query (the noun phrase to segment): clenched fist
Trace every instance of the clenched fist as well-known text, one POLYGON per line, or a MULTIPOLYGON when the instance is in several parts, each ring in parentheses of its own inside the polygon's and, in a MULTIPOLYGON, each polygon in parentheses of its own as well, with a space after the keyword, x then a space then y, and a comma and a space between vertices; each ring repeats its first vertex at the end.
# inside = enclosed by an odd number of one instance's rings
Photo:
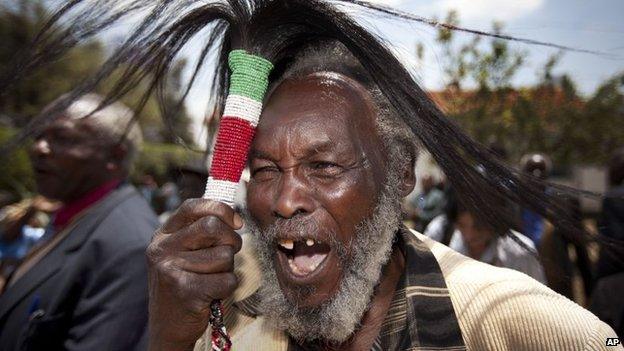
POLYGON ((226 205, 215 201, 200 199, 192 199, 184 202, 155 235, 147 250, 149 270, 149 345, 150 351, 161 350, 192 350, 195 342, 207 328, 210 312, 210 304, 213 299, 225 299, 233 293, 239 283, 234 273, 234 256, 241 248, 242 242, 240 236, 234 231, 242 226, 242 221, 239 215, 226 205))

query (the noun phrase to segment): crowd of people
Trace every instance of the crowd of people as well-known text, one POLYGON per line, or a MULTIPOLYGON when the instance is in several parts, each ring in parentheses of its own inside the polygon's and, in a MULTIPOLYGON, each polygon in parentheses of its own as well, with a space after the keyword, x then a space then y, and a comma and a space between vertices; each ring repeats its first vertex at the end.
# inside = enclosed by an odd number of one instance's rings
MULTIPOLYGON (((171 178, 159 186, 151 175, 140 176, 135 188, 127 181, 134 151, 140 142, 140 131, 134 130, 134 139, 120 145, 111 144, 119 134, 112 126, 128 118, 129 111, 119 103, 97 112, 98 122, 82 118, 76 106, 85 105, 95 107, 102 97, 92 94, 84 97, 68 108, 66 114, 37 137, 31 151, 33 167, 37 175, 38 195, 0 209, 0 262, 2 266, 0 304, 7 315, 2 316, 2 345, 8 349, 22 342, 23 333, 19 332, 26 319, 37 322, 62 317, 72 334, 64 334, 64 338, 79 338, 71 341, 76 349, 94 345, 105 335, 110 349, 123 349, 144 342, 147 307, 146 271, 143 252, 159 223, 163 224, 184 200, 202 197, 208 175, 207 168, 199 161, 176 169, 171 178), (54 308, 38 310, 41 300, 54 301, 54 308), (76 240, 65 242, 59 239, 71 234, 76 240), (125 334, 126 327, 137 331, 129 336, 125 334), (112 259, 114 264, 99 264, 112 259), (33 292, 33 284, 42 285, 33 292)), ((593 311, 622 335, 624 309, 618 292, 624 282, 624 269, 621 249, 606 242, 601 245, 597 262, 590 263, 586 246, 570 242, 554 225, 541 216, 526 209, 514 209, 518 215, 518 226, 500 233, 478 214, 470 211, 452 185, 426 174, 421 179, 421 192, 412 200, 405 202, 404 219, 429 237, 468 257, 496 266, 518 270, 573 300, 572 279, 578 275, 582 280, 593 311), (570 247, 575 249, 574 260, 569 255, 570 247)), ((624 226, 623 190, 624 184, 624 148, 616 152, 608 169, 611 188, 604 197, 599 228, 601 237, 621 240, 624 226)), ((546 180, 552 166, 547 156, 540 154, 524 156, 519 166, 522 171, 546 180)), ((48 334, 38 331, 38 322, 30 327, 29 346, 49 342, 48 334)), ((579 220, 581 226, 578 201, 568 201, 579 220)), ((499 207, 510 206, 500 202, 499 207)))
MULTIPOLYGON (((589 303, 588 308, 610 324, 621 335, 623 331, 624 311, 622 299, 617 293, 624 283, 621 274, 623 270, 622 262, 623 252, 613 241, 622 239, 624 216, 624 201, 622 194, 624 179, 624 147, 615 151, 607 167, 609 188, 602 200, 601 213, 593 219, 598 232, 598 246, 572 240, 558 226, 534 211, 524 208, 514 208, 513 204, 502 202, 496 205, 516 213, 517 225, 499 233, 476 213, 472 213, 462 203, 461 196, 443 178, 436 181, 432 174, 424 173, 421 183, 421 191, 404 202, 404 212, 407 223, 434 240, 444 244, 458 252, 482 262, 523 272, 570 299, 582 304, 589 303), (594 259, 589 258, 593 247, 594 259)), ((548 155, 533 153, 523 156, 517 165, 520 171, 547 182, 552 169, 552 163, 548 155)), ((593 231, 584 224, 578 196, 560 196, 560 204, 566 207, 571 215, 568 219, 576 221, 575 225, 583 230, 593 231)), ((498 156, 506 159, 506 152, 499 147, 490 146, 490 150, 496 150, 498 156)), ((545 192, 551 191, 544 187, 545 192)))
MULTIPOLYGON (((230 350, 230 341, 239 350, 612 350, 608 342, 623 335, 624 307, 619 292, 624 283, 624 149, 617 150, 609 167, 610 188, 604 197, 596 242, 600 243, 597 262, 591 261, 576 192, 558 192, 556 185, 547 182, 552 165, 545 154, 529 154, 512 168, 499 148, 484 149, 444 116, 382 42, 338 8, 323 0, 287 1, 206 2, 167 27, 151 26, 170 8, 159 5, 133 35, 140 46, 121 47, 118 58, 132 52, 129 62, 113 61, 100 74, 115 72, 116 64, 168 66, 166 60, 176 56, 176 41, 205 26, 214 31, 211 42, 222 54, 242 46, 217 60, 218 85, 212 90, 225 105, 216 148, 223 152, 224 140, 250 144, 228 153, 223 163, 246 162, 249 174, 241 200, 234 205, 202 198, 207 181, 229 191, 237 182, 230 172, 209 171, 201 161, 175 170, 171 179, 159 185, 151 174, 142 175, 134 186, 129 176, 143 137, 131 109, 94 93, 65 95, 44 109, 47 121, 35 134, 30 153, 38 195, 0 209, 0 350, 230 350), (442 182, 414 171, 420 147, 426 146, 447 176, 442 182), (573 301, 572 282, 578 270, 592 313, 573 301), (421 194, 405 203, 420 177, 421 194), (232 69, 232 85, 227 84, 227 63, 232 69)), ((71 29, 96 31, 133 11, 149 9, 138 1, 126 9, 122 4, 105 9, 81 8, 85 15, 72 17, 71 29)), ((359 4, 387 15, 400 15, 387 8, 359 4)))

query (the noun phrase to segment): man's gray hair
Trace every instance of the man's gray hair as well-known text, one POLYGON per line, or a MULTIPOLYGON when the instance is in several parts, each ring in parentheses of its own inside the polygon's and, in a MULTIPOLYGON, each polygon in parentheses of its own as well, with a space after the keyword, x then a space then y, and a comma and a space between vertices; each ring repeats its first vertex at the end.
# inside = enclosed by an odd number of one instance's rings
POLYGON ((125 145, 127 149, 127 153, 122 161, 121 167, 128 172, 137 155, 143 140, 142 134, 137 122, 134 119, 134 114, 132 110, 120 102, 116 102, 108 105, 102 106, 104 99, 102 96, 95 94, 86 94, 76 100, 66 109, 65 114, 68 118, 74 119, 91 118, 99 128, 98 132, 103 136, 106 141, 115 144, 119 143, 125 145))
POLYGON ((399 173, 407 166, 414 168, 414 163, 418 157, 418 152, 421 147, 419 141, 410 129, 391 106, 386 97, 376 88, 369 89, 377 109, 377 117, 375 121, 376 125, 377 131, 382 140, 383 145, 388 156, 389 163, 388 168, 388 173, 394 172, 399 173))

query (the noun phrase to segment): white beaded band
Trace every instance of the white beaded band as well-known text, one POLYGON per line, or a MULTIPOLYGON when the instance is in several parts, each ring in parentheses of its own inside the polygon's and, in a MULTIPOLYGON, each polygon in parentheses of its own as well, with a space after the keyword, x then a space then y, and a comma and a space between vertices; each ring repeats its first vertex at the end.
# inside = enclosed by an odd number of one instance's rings
POLYGON ((209 176, 206 187, 206 191, 203 198, 212 200, 222 202, 233 208, 234 207, 236 191, 238 187, 238 183, 228 181, 224 180, 216 180, 209 176))
POLYGON ((240 95, 229 95, 226 100, 226 103, 223 115, 224 116, 238 117, 247 121, 254 127, 256 127, 258 123, 262 110, 262 103, 250 98, 240 95))

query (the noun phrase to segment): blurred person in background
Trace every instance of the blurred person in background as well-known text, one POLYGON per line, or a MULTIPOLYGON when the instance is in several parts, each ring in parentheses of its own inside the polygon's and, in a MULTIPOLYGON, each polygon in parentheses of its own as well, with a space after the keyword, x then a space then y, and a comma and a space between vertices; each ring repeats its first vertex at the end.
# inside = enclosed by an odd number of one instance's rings
MULTIPOLYGON (((448 246, 452 249, 466 256, 491 265, 513 269, 522 272, 543 283, 546 282, 543 269, 537 257, 536 249, 531 240, 522 234, 512 230, 510 234, 497 232, 494 228, 469 210, 461 202, 456 193, 449 191, 444 214, 436 217, 429 225, 425 231, 425 235, 448 246), (523 245, 517 242, 521 241, 523 245), (512 238, 512 234, 516 239, 512 238)), ((501 208, 506 207, 502 203, 501 208)))
MULTIPOLYGON (((198 7, 188 7, 186 2, 158 2, 150 11, 151 0, 106 7, 84 6, 85 10, 72 13, 68 34, 80 29, 90 34, 118 19, 149 11, 146 18, 104 69, 116 72, 117 62, 131 71, 149 74, 158 85, 186 41, 196 33, 207 33, 210 39, 204 53, 220 53, 214 81, 223 83, 210 91, 216 101, 225 101, 228 91, 227 51, 238 47, 271 60, 274 74, 263 73, 262 88, 270 91, 264 107, 254 105, 254 116, 261 115, 250 154, 251 178, 247 194, 247 212, 242 218, 225 204, 208 200, 187 200, 157 233, 147 252, 150 265, 150 350, 206 350, 222 330, 207 330, 213 299, 226 299, 225 319, 238 350, 332 349, 337 350, 472 349, 552 350, 554 345, 566 345, 568 350, 604 349, 604 340, 615 333, 591 314, 523 274, 474 261, 407 229, 401 225, 400 202, 414 187, 415 137, 426 146, 474 210, 491 220, 509 223, 508 215, 491 205, 491 197, 519 200, 522 206, 539 209, 548 199, 531 184, 523 183, 512 170, 492 160, 489 154, 446 119, 391 51, 373 34, 328 1, 254 1, 204 2, 198 7), (487 172, 519 187, 512 189, 476 173, 471 164, 483 164, 487 172), (246 244, 235 232, 245 222, 256 241, 246 244), (517 190, 528 195, 522 199, 516 196, 517 190)), ((253 58, 256 62, 241 71, 245 74, 269 63, 236 50, 231 57, 253 58)), ((121 79, 120 88, 132 87, 134 79, 121 79)))
MULTIPOLYGON (((561 294, 584 305, 586 296, 591 292, 593 283, 592 270, 586 243, 576 242, 569 239, 570 235, 559 225, 550 221, 545 221, 545 229, 538 249, 542 263, 544 267, 549 287, 561 294), (573 282, 575 275, 577 269, 583 287, 583 291, 573 289, 573 282), (575 252, 572 256, 570 252, 571 248, 575 252)), ((553 195, 558 197, 559 204, 569 212, 569 218, 577 228, 583 228, 582 216, 579 199, 573 196, 553 195)))
POLYGON ((624 147, 615 151, 609 163, 608 175, 610 188, 603 198, 601 218, 599 224, 599 232, 603 239, 596 269, 596 285, 592 295, 590 310, 607 323, 617 332, 620 338, 624 337, 624 300, 621 295, 624 290, 624 166, 624 147))
POLYGON ((155 215, 139 192, 125 181, 142 139, 138 126, 133 123, 133 112, 120 103, 101 106, 103 98, 90 93, 76 100, 42 129, 35 139, 31 153, 38 191, 45 197, 63 202, 63 206, 53 214, 53 218, 44 235, 47 239, 27 256, 11 275, 0 298, 0 350, 131 350, 144 347, 141 343, 146 332, 147 312, 147 270, 144 252, 158 223, 155 215))
MULTIPOLYGON (((522 156, 520 163, 520 167, 523 173, 528 174, 541 180, 546 180, 549 176, 552 169, 552 162, 547 155, 539 153, 533 153, 522 156)), ((520 231, 532 240, 535 246, 539 247, 541 238, 546 228, 546 223, 543 217, 537 213, 529 209, 521 209, 521 222, 520 231)))
POLYGON ((155 196, 158 191, 158 186, 153 176, 149 174, 145 174, 140 177, 139 184, 137 188, 141 194, 152 207, 154 204, 155 196))
POLYGON ((427 226, 423 232, 423 234, 436 241, 448 246, 455 231, 455 221, 457 217, 458 206, 457 203, 456 194, 452 186, 448 186, 445 193, 446 201, 443 213, 435 217, 427 226))
MULTIPOLYGON (((620 241, 624 241, 624 147, 617 150, 613 155, 609 163, 608 172, 609 182, 610 188, 603 198, 601 216, 599 224, 599 229, 600 235, 607 239, 620 241)), ((597 264, 596 273, 596 280, 614 274, 624 272, 624 251, 620 246, 606 244, 601 246, 599 259, 597 264)))
MULTIPOLYGON (((207 167, 202 160, 192 160, 175 169, 171 169, 169 172, 173 181, 176 185, 176 191, 175 198, 180 202, 194 198, 201 198, 205 192, 206 182, 208 178, 208 174, 207 167)), ((159 222, 164 223, 175 210, 167 210, 159 214, 159 222)), ((162 201, 166 204, 166 199, 163 197, 162 201)))
POLYGON ((420 177, 421 190, 420 194, 412 200, 409 213, 409 217, 414 221, 415 229, 422 233, 429 223, 437 216, 443 213, 445 204, 446 203, 444 191, 439 189, 434 177, 430 174, 425 174, 420 177))
POLYGON ((163 184, 158 190, 157 195, 159 206, 163 211, 160 213, 171 212, 177 209, 181 202, 179 193, 179 189, 175 179, 170 179, 163 184))
POLYGON ((62 204, 39 195, 32 198, 25 199, 17 203, 3 207, 0 211, 0 292, 2 290, 7 278, 26 255, 43 237, 45 232, 45 227, 50 223, 50 214, 57 210, 62 204))
MULTIPOLYGON (((571 299, 583 303, 585 296, 575 296, 572 282, 575 272, 575 267, 579 271, 585 294, 590 293, 592 282, 590 260, 584 243, 571 242, 568 238, 573 236, 565 232, 562 226, 554 221, 549 221, 533 211, 526 209, 521 209, 521 231, 529 237, 538 249, 548 286, 557 292, 571 299), (576 258, 574 261, 570 256, 570 248, 574 249, 576 258)), ((532 153, 524 155, 521 159, 520 164, 521 171, 542 181, 549 179, 553 166, 549 156, 541 153, 532 153)), ((572 221, 575 227, 583 229, 582 216, 579 199, 570 195, 562 195, 545 186, 543 191, 557 198, 557 203, 568 213, 567 220, 572 221)))

